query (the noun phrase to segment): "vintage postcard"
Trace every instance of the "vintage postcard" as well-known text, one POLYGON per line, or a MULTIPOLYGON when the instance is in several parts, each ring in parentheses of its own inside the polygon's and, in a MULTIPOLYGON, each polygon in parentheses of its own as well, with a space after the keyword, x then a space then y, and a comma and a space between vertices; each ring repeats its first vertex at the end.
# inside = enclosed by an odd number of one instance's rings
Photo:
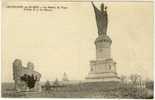
POLYGON ((127 99, 153 99, 153 86, 154 82, 153 75, 153 1, 112 1, 68 0, 53 0, 49 1, 45 0, 4 0, 2 3, 2 66, 1 70, 2 74, 2 83, 1 96, 4 98, 103 98, 107 98, 114 99, 112 98, 127 99))

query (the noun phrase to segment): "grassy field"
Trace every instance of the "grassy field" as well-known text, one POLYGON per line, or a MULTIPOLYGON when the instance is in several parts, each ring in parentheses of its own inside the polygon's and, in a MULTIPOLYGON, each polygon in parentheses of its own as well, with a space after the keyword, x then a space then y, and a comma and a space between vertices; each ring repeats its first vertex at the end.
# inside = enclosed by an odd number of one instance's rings
POLYGON ((148 95, 147 90, 147 89, 141 91, 133 89, 129 88, 131 87, 125 88, 123 86, 123 89, 119 83, 113 83, 115 82, 109 83, 105 83, 105 82, 103 83, 85 83, 69 85, 64 86, 55 88, 53 88, 50 90, 48 90, 48 91, 43 88, 41 92, 16 92, 14 89, 14 84, 12 83, 2 83, 2 97, 6 97, 11 98, 11 97, 16 98, 18 97, 23 98, 58 98, 153 98, 153 94, 152 96, 148 95))

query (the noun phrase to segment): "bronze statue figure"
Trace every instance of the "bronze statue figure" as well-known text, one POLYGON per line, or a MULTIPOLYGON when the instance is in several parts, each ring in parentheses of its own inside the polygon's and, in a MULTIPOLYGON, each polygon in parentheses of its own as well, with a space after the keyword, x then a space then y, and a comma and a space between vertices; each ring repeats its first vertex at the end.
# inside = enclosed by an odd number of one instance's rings
POLYGON ((102 35, 106 35, 108 23, 108 15, 106 9, 107 9, 106 5, 104 8, 104 4, 101 4, 101 10, 100 10, 95 6, 93 2, 91 2, 93 6, 95 13, 97 26, 98 30, 98 34, 99 36, 102 35))

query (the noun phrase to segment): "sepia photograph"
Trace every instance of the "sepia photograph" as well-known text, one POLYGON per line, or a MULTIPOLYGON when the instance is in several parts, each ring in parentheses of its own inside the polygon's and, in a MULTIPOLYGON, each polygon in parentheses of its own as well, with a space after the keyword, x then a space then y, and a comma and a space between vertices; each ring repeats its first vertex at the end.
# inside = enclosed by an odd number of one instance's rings
POLYGON ((92 1, 72 0, 64 1, 33 1, 7 0, 2 2, 2 40, 1 81, 1 94, 2 98, 92 98, 115 99, 154 99, 154 90, 153 65, 153 1, 92 1))

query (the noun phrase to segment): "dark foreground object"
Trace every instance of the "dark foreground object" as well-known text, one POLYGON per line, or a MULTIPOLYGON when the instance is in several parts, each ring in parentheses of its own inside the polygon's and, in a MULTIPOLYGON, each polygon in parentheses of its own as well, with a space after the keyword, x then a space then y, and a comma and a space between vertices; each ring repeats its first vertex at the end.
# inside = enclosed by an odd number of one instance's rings
POLYGON ((50 88, 52 89, 47 90, 43 88, 41 92, 16 92, 14 89, 14 84, 12 83, 2 83, 2 97, 17 98, 21 98, 25 97, 30 98, 139 98, 144 99, 142 98, 149 99, 154 98, 152 97, 154 96, 149 94, 153 94, 153 89, 147 89, 147 88, 142 90, 136 89, 129 86, 122 86, 120 83, 116 82, 95 82, 93 83, 87 83, 73 84, 55 87, 50 88))

